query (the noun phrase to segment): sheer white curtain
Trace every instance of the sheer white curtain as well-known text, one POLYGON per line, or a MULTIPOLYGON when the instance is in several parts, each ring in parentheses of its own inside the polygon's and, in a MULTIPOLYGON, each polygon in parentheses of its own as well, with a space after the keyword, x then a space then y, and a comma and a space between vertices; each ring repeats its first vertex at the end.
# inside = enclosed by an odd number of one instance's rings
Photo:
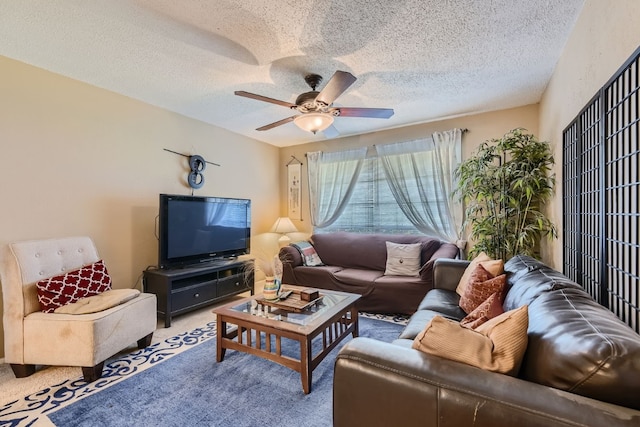
POLYGON ((439 163, 441 172, 442 180, 441 182, 443 190, 448 196, 446 199, 449 218, 454 228, 451 232, 450 237, 456 237, 456 240, 449 240, 464 251, 467 243, 463 235, 463 223, 464 219, 462 203, 458 197, 454 196, 454 192, 457 186, 457 181, 455 170, 462 160, 462 152, 461 143, 462 131, 459 129, 442 132, 436 132, 432 134, 435 150, 440 159, 439 163))
POLYGON ((465 243, 461 241, 462 215, 462 208, 453 196, 455 185, 454 170, 461 160, 461 130, 455 129, 441 133, 434 133, 432 138, 378 146, 376 148, 385 172, 390 189, 402 211, 416 228, 423 233, 435 236, 463 247, 465 243))
POLYGON ((361 169, 362 163, 366 156, 367 147, 331 153, 315 152, 307 153, 311 222, 314 227, 324 227, 333 223, 340 215, 347 203, 353 190, 361 169))

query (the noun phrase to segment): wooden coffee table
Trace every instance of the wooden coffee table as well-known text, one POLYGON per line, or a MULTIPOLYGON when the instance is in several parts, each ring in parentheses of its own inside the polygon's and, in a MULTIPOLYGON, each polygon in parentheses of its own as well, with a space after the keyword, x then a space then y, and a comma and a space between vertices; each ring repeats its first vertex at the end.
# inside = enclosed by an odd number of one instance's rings
MULTIPOLYGON (((350 334, 354 337, 358 337, 358 315, 355 304, 361 295, 333 291, 319 290, 320 296, 317 302, 301 312, 297 312, 262 304, 263 299, 261 295, 247 297, 212 310, 217 316, 217 344, 216 361, 222 362, 227 348, 255 355, 280 364, 300 373, 304 394, 311 392, 312 372, 334 347, 343 339, 350 334), (299 342, 300 356, 297 358, 282 354, 282 337, 299 342), (316 338, 316 347, 321 346, 320 351, 313 353, 312 344, 316 338)), ((285 290, 292 290, 297 294, 289 298, 299 297, 299 291, 306 288, 284 285, 285 290)))

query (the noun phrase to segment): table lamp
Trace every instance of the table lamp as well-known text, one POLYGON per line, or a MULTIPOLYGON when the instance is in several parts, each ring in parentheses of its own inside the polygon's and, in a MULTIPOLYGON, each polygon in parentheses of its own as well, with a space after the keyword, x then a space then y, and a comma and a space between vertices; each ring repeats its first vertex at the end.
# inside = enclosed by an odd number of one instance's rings
POLYGON ((279 247, 287 246, 292 240, 285 234, 288 233, 297 232, 298 230, 292 222, 290 218, 286 217, 279 217, 276 221, 272 227, 270 231, 274 233, 279 233, 282 235, 278 241, 279 247))

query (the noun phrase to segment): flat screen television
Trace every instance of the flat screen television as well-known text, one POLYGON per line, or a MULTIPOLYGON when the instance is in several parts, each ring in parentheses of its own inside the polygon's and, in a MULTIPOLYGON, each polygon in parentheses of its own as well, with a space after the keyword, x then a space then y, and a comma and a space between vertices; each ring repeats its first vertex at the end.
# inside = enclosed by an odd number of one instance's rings
POLYGON ((159 205, 158 235, 159 243, 159 268, 176 268, 238 256, 250 253, 251 201, 246 199, 159 194, 159 205))

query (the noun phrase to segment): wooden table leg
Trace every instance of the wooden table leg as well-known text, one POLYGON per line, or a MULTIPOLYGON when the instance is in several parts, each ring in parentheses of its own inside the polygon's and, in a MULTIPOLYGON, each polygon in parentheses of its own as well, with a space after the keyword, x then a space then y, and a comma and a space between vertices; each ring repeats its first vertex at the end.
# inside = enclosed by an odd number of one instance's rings
POLYGON ((226 322, 221 320, 221 316, 218 314, 217 321, 216 347, 216 361, 221 362, 224 358, 226 349, 223 346, 223 340, 226 336, 226 329, 227 325, 226 322))
POLYGON ((358 311, 355 307, 355 306, 351 308, 351 318, 353 322, 354 326, 354 331, 353 329, 352 335, 354 338, 359 336, 359 325, 358 321, 359 317, 358 315, 358 311))
POLYGON ((312 380, 311 359, 312 353, 311 344, 311 340, 307 337, 300 341, 300 347, 301 355, 300 359, 301 367, 300 372, 303 391, 305 394, 309 394, 311 391, 312 380))

